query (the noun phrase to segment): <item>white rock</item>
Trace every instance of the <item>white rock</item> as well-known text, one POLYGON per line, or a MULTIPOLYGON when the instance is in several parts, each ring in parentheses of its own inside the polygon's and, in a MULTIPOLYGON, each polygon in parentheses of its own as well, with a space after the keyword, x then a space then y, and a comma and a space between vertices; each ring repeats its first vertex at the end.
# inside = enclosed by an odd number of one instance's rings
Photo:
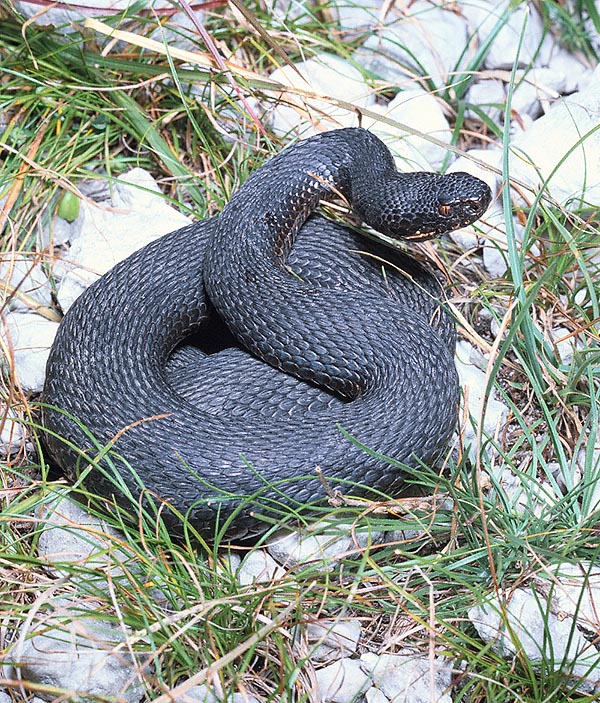
POLYGON ((116 264, 146 244, 169 232, 189 224, 189 219, 167 204, 160 194, 160 190, 151 175, 142 169, 136 168, 118 178, 113 190, 112 202, 94 206, 84 201, 81 210, 82 224, 81 235, 74 241, 66 258, 72 263, 55 265, 54 274, 62 279, 56 295, 65 313, 78 296, 92 283, 116 264))
POLYGON ((220 700, 216 695, 212 688, 203 683, 199 685, 193 686, 183 693, 173 695, 173 703, 220 703, 220 700))
POLYGON ((550 68, 534 68, 528 71, 517 71, 515 78, 515 86, 510 109, 521 116, 525 115, 535 119, 543 112, 547 111, 553 103, 560 98, 561 93, 565 91, 567 81, 563 73, 550 68))
POLYGON ((392 13, 386 10, 380 0, 353 0, 351 3, 346 0, 334 0, 329 5, 334 11, 341 31, 347 33, 352 33, 361 30, 371 29, 381 24, 385 24, 392 13))
POLYGON ((463 59, 462 55, 468 39, 466 21, 460 16, 439 6, 420 0, 401 4, 401 10, 397 10, 399 19, 373 32, 363 45, 354 54, 355 61, 369 71, 394 85, 398 85, 400 75, 413 77, 415 73, 432 81, 437 88, 442 88, 452 81, 452 75, 463 59))
POLYGON ((316 672, 317 692, 317 700, 321 702, 342 703, 354 703, 369 685, 369 677, 362 669, 359 661, 347 658, 343 658, 316 672))
POLYGON ((582 138, 591 130, 596 129, 600 119, 600 69, 595 74, 595 79, 586 89, 562 99, 551 108, 548 113, 534 122, 528 130, 518 135, 512 140, 510 162, 510 175, 538 190, 543 182, 546 187, 546 192, 564 206, 578 208, 582 199, 589 203, 600 203, 600 134, 597 130, 588 137, 582 138))
POLYGON ((600 567, 587 561, 578 564, 562 563, 550 568, 554 576, 552 595, 559 610, 575 620, 588 630, 597 631, 600 627, 600 567))
POLYGON ((29 392, 41 392, 44 382, 46 364, 50 349, 58 328, 58 323, 46 319, 38 315, 15 312, 10 312, 5 315, 6 326, 1 330, 7 350, 12 350, 12 358, 5 362, 16 375, 23 390, 29 392))
POLYGON ((570 330, 564 327, 559 326, 551 330, 549 336, 549 340, 555 350, 561 364, 567 366, 572 363, 574 354, 577 349, 577 343, 578 339, 577 335, 572 336, 570 330))
POLYGON ((480 604, 469 610, 469 617, 483 641, 490 644, 495 651, 505 656, 512 656, 521 651, 534 663, 544 661, 556 671, 561 671, 582 679, 577 686, 581 690, 600 690, 600 655, 594 646, 583 637, 570 618, 561 619, 552 612, 545 598, 529 589, 519 588, 507 594, 501 594, 502 603, 498 602, 497 594, 491 594, 480 604))
POLYGON ((464 441, 471 457, 475 456, 477 449, 478 428, 483 424, 481 435, 484 451, 486 447, 488 437, 494 438, 505 421, 508 410, 505 405, 496 399, 494 388, 491 389, 487 401, 484 406, 484 395, 487 383, 486 374, 477 365, 477 350, 469 343, 461 339, 457 344, 455 360, 461 386, 468 403, 468 416, 467 425, 464 429, 464 441))
POLYGON ((340 524, 323 521, 311 528, 319 531, 312 534, 307 531, 297 531, 273 539, 267 546, 267 551, 281 564, 286 568, 308 562, 317 562, 322 570, 332 570, 339 559, 367 545, 380 536, 365 532, 355 532, 350 525, 345 528, 340 524))
POLYGON ((389 703, 389 699, 378 689, 373 686, 367 690, 365 696, 367 703, 389 703))
POLYGON ((242 585, 249 585, 256 582, 260 583, 277 581, 285 577, 286 571, 282 568, 277 563, 269 553, 261 549, 255 549, 247 554, 243 559, 237 573, 238 582, 242 585))
MULTIPOLYGON (((451 130, 440 103, 434 96, 417 86, 414 86, 399 92, 387 106, 374 105, 371 109, 380 112, 384 116, 443 142, 449 144, 451 140, 451 130)), ((395 128, 388 124, 365 117, 362 122, 363 126, 373 132, 385 142, 395 157, 400 171, 433 170, 441 166, 447 154, 446 149, 423 138, 409 133, 403 127, 395 128)))
POLYGON ((400 703, 451 703, 452 699, 448 692, 452 681, 452 667, 446 660, 440 657, 431 658, 417 654, 410 650, 404 650, 397 654, 386 654, 378 655, 371 653, 366 653, 361 656, 361 662, 364 669, 368 671, 374 686, 386 696, 388 700, 400 703))
MULTIPOLYGON (((496 79, 483 79, 471 84, 466 94, 465 99, 467 103, 478 108, 494 122, 500 123, 503 117, 506 99, 506 90, 503 81, 496 79)), ((470 108, 467 112, 468 116, 479 119, 479 117, 476 110, 470 108)))
POLYGON ((0 455, 5 457, 17 452, 22 448, 24 436, 24 431, 22 423, 22 419, 11 407, 7 408, 4 404, 0 403, 0 455))
POLYGON ((47 568, 57 576, 68 576, 71 572, 70 567, 61 570, 60 564, 80 564, 92 568, 111 570, 111 578, 123 571, 118 567, 118 563, 128 563, 132 556, 117 546, 123 539, 117 532, 100 519, 86 512, 80 504, 69 498, 69 490, 57 492, 56 497, 45 504, 39 519, 42 528, 38 541, 38 553, 41 560, 47 564, 47 568))
MULTIPOLYGON (((8 666, 8 677, 46 686, 53 690, 77 691, 80 697, 118 699, 127 703, 138 703, 143 696, 145 690, 136 673, 140 665, 132 661, 127 647, 122 645, 130 633, 97 617, 94 611, 96 606, 88 600, 79 602, 74 598, 59 598, 46 603, 38 610, 31 608, 32 615, 21 628, 18 638, 6 658, 19 664, 8 666)), ((55 700, 54 692, 40 690, 38 695, 47 700, 55 700)), ((48 595, 42 594, 41 598, 46 600, 48 595)), ((141 662, 145 659, 145 655, 140 655, 141 662)))
POLYGON ((480 45, 484 44, 492 33, 501 26, 490 46, 484 61, 484 66, 489 69, 512 69, 516 60, 520 68, 529 65, 539 53, 539 65, 545 65, 552 45, 550 39, 544 39, 544 31, 543 22, 536 9, 529 3, 511 5, 510 0, 493 1, 487 0, 471 0, 461 3, 461 13, 468 19, 471 30, 476 31, 480 45), (517 57, 521 33, 523 34, 521 50, 517 57))
POLYGON ((361 622, 357 619, 335 621, 331 620, 308 621, 306 625, 306 636, 309 646, 309 655, 311 660, 320 662, 347 657, 356 653, 361 632, 361 622))
POLYGON ((3 259, 0 264, 0 305, 8 304, 8 309, 17 311, 26 312, 35 311, 36 305, 47 306, 52 305, 51 289, 49 281, 39 264, 29 258, 4 255, 3 259), (25 300, 20 294, 29 297, 31 301, 25 300))
POLYGON ((193 686, 183 693, 174 695, 173 698, 173 703, 261 703, 258 699, 252 695, 235 692, 232 694, 228 692, 227 695, 219 695, 210 687, 205 684, 193 686))
POLYGON ((496 480, 504 494, 502 500, 513 510, 522 515, 542 517, 550 511, 555 511, 556 505, 562 497, 557 495, 551 483, 546 480, 527 480, 517 475, 509 468, 499 465, 491 469, 495 476, 496 480))
POLYGON ((582 89, 591 81, 593 72, 592 69, 584 65, 571 53, 560 45, 559 41, 554 41, 547 65, 555 71, 562 75, 564 82, 564 87, 562 93, 569 94, 582 89))
MULTIPOLYGON (((291 66, 287 65, 277 69, 271 74, 270 78, 286 86, 349 102, 357 108, 373 106, 374 99, 360 72, 350 62, 334 55, 323 53, 291 66)), ((279 102, 271 109, 270 117, 273 130, 278 136, 294 135, 306 137, 324 130, 347 126, 359 126, 355 109, 348 110, 337 106, 328 100, 303 96, 290 91, 279 94, 279 102)))

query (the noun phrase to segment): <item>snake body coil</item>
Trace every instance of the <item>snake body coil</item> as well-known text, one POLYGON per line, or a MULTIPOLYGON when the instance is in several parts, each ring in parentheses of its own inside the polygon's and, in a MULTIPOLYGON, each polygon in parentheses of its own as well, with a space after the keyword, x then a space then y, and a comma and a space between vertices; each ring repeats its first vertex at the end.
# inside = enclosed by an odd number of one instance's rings
POLYGON ((333 486, 354 494, 397 490, 403 473, 348 439, 340 428, 378 454, 390 456, 409 467, 434 462, 448 442, 457 419, 458 385, 453 359, 454 325, 440 309, 438 280, 410 259, 359 239, 355 233, 311 214, 320 201, 342 194, 367 224, 395 238, 426 238, 474 221, 485 211, 491 197, 487 186, 469 174, 399 174, 385 145, 365 129, 342 129, 302 141, 270 160, 246 181, 219 216, 173 232, 143 248, 112 269, 79 298, 63 319, 48 361, 43 420, 50 454, 70 474, 111 445, 110 459, 124 485, 119 489, 109 470, 94 467, 86 483, 102 495, 140 494, 141 487, 164 500, 207 536, 237 510, 230 532, 240 537, 261 529, 243 498, 259 494, 260 512, 276 514, 281 502, 309 502, 323 498, 323 488, 314 471, 318 466, 333 486), (222 337, 232 334, 240 347, 207 354, 219 329, 222 337), (381 276, 383 255, 405 273, 388 266, 381 276), (186 342, 194 334, 201 340, 199 350, 186 342))

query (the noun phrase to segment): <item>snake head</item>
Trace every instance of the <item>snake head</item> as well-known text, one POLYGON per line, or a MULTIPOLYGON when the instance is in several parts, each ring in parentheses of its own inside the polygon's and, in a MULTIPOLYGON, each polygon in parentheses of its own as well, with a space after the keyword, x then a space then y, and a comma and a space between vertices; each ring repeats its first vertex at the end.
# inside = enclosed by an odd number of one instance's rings
POLYGON ((398 239, 425 240, 471 224, 481 217, 491 203, 492 193, 486 183, 468 173, 458 172, 444 175, 426 172, 409 173, 389 173, 383 182, 371 185, 372 190, 377 192, 376 198, 355 198, 355 206, 364 221, 379 232, 398 239))

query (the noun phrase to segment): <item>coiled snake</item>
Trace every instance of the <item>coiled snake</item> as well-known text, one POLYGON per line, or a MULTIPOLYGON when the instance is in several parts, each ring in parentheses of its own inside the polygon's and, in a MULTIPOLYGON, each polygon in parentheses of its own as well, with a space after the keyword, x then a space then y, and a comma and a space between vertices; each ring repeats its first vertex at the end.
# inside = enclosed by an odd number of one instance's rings
POLYGON ((468 174, 398 173, 387 147, 370 132, 359 128, 331 131, 297 143, 263 165, 241 187, 219 216, 184 228, 151 243, 113 268, 78 299, 62 321, 48 361, 43 414, 46 446, 57 463, 71 475, 111 447, 110 460, 118 472, 113 477, 104 458, 85 480, 94 491, 127 503, 124 492, 137 499, 142 489, 173 507, 164 514, 172 526, 179 524, 177 512, 208 537, 233 514, 229 534, 242 538, 266 528, 255 513, 276 516, 283 503, 295 504, 323 499, 324 490, 314 470, 318 466, 331 485, 356 495, 397 491, 404 474, 381 456, 387 455, 408 467, 434 462, 448 442, 457 420, 458 384, 453 360, 454 324, 439 307, 440 283, 411 259, 367 242, 343 227, 311 214, 320 202, 341 194, 370 227, 396 238, 426 238, 475 221, 490 204, 489 188, 468 174), (231 334, 240 346, 224 349, 231 334), (187 342, 193 334, 199 341, 195 347, 187 342), (383 256, 393 263, 381 269, 383 256))

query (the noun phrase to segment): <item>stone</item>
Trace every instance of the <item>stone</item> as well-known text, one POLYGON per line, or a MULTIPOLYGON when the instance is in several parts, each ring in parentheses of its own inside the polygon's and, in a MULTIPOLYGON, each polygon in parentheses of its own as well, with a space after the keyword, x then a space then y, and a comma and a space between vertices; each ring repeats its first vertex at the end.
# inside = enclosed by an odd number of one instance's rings
POLYGON ((389 21, 388 17, 393 12, 387 12, 380 0, 352 0, 352 3, 347 0, 334 0, 329 4, 335 14, 340 29, 343 33, 354 34, 360 31, 371 30, 376 27, 389 21))
POLYGON ((366 653, 361 656, 361 664, 368 673, 375 688, 382 692, 389 701, 409 703, 453 703, 449 692, 452 682, 452 666, 442 657, 432 658, 418 654, 411 650, 406 649, 396 654, 380 654, 366 653))
POLYGON ((551 46, 551 38, 544 38, 544 28, 542 19, 536 9, 530 4, 513 5, 509 0, 494 1, 488 0, 470 0, 461 4, 461 13, 468 21, 471 31, 476 32, 480 46, 487 42, 490 36, 497 31, 485 56, 484 65, 486 69, 502 69, 511 70, 516 61, 519 67, 529 66, 537 58, 539 65, 546 65, 551 46), (520 52, 517 56, 521 34, 523 35, 520 52))
POLYGON ((356 653, 361 633, 361 622, 355 618, 347 620, 329 620, 307 621, 305 628, 306 637, 309 648, 309 656, 312 661, 324 662, 351 656, 356 653))
POLYGON ((5 349, 9 351, 12 356, 4 361, 10 373, 14 373, 22 389, 27 392, 38 393, 42 390, 45 378, 45 369, 50 349, 58 328, 58 323, 46 319, 38 315, 18 312, 8 312, 5 316, 5 324, 2 330, 2 335, 5 340, 5 349))
POLYGON ((525 115, 535 119, 548 110, 553 103, 559 99, 566 86, 566 79, 562 73, 551 68, 534 68, 528 71, 517 71, 515 77, 515 88, 512 96, 511 109, 520 116, 525 115))
POLYGON ((504 82, 498 79, 482 79, 471 84, 467 91, 465 98, 466 103, 472 106, 467 112, 468 117, 479 119, 479 112, 483 112, 492 122, 499 123, 503 121, 506 99, 506 91, 504 82), (479 108, 476 111, 473 107, 479 108))
POLYGON ((68 577, 72 573, 72 564, 79 564, 86 567, 111 571, 111 579, 122 574, 122 569, 117 565, 131 561, 132 555, 117 546, 124 538, 102 520, 86 512, 82 506, 70 498, 68 490, 57 491, 55 498, 46 502, 39 517, 39 522, 42 528, 38 540, 38 554, 41 561, 47 564, 47 569, 58 577, 68 577), (62 569, 60 563, 71 565, 62 569))
POLYGON ((368 703, 389 703, 389 699, 378 689, 373 686, 366 691, 365 698, 368 703))
POLYGON ((92 283, 116 264, 145 245, 167 233, 189 224, 190 220, 172 207, 164 200, 156 183, 149 173, 140 168, 136 168, 116 179, 111 200, 102 204, 94 205, 83 201, 80 215, 82 219, 80 235, 73 243, 66 257, 67 263, 55 264, 53 273, 60 281, 57 291, 57 296, 62 308, 66 312, 79 295, 92 283))
POLYGON ((243 559, 237 572, 237 576, 238 582, 242 585, 249 585, 253 583, 261 583, 277 581, 285 577, 286 571, 282 568, 277 563, 267 551, 260 549, 256 549, 249 552, 243 559))
POLYGON ((600 68, 594 72, 594 78, 587 88, 560 100, 543 116, 533 122, 529 128, 512 139, 510 154, 510 176, 523 182, 536 191, 543 187, 545 192, 566 208, 577 210, 584 203, 600 203, 600 133, 596 128, 600 120, 600 68))
POLYGON ((545 597, 530 588, 517 588, 510 592, 491 593, 469 611, 469 618, 483 641, 490 644, 493 650, 506 657, 524 654, 535 665, 544 661, 545 665, 578 679, 577 688, 584 691, 600 691, 600 654, 591 642, 585 639, 571 618, 560 618, 555 615, 545 597))
MULTIPOLYGON (((71 23, 77 23, 86 17, 99 17, 122 12, 128 9, 131 5, 131 0, 62 0, 59 4, 40 7, 39 3, 34 1, 18 0, 15 4, 19 12, 28 18, 34 18, 35 23, 42 26, 64 27, 67 31, 71 31, 71 23)), ((153 0, 152 10, 157 13, 162 9, 169 9, 173 6, 166 0, 153 0)))
POLYGON ((466 398, 468 414, 467 425, 463 428, 464 444, 473 460, 478 450, 478 437, 481 436, 482 450, 489 451, 488 438, 493 438, 505 422, 508 411, 504 404, 496 399, 494 389, 490 388, 489 397, 485 398, 487 379, 486 373, 479 368, 479 356, 476 349, 468 342, 464 340, 458 340, 455 359, 460 384, 463 389, 463 399, 466 398))
POLYGON ((217 695, 214 689, 205 684, 200 684, 189 688, 183 693, 175 694, 172 698, 173 703, 261 703, 256 697, 245 693, 235 692, 232 694, 228 692, 227 695, 217 695))
POLYGON ((50 307, 52 303, 52 293, 49 281, 38 262, 27 257, 3 255, 5 256, 0 264, 0 303, 3 307, 7 305, 9 310, 24 312, 33 312, 40 306, 50 307))
POLYGON ((0 403, 0 455, 5 457, 17 452, 22 448, 24 439, 24 429, 22 423, 22 419, 11 407, 7 408, 5 404, 0 403))
POLYGON ((444 88, 455 79, 453 74, 461 65, 464 50, 468 43, 467 23, 464 18, 439 6, 420 0, 400 5, 402 10, 396 10, 397 17, 396 21, 390 21, 370 34, 367 40, 353 54, 354 61, 370 72, 396 86, 404 75, 412 78, 416 75, 422 76, 433 83, 436 88, 444 88))
MULTIPOLYGON (((53 599, 38 609, 32 607, 30 618, 22 625, 18 638, 7 654, 7 660, 16 663, 8 666, 7 677, 66 691, 77 691, 82 698, 102 697, 127 703, 139 703, 145 692, 139 673, 140 664, 131 659, 130 650, 124 644, 130 633, 125 629, 100 618, 95 613, 98 604, 87 600, 79 600, 74 596, 53 599)), ((38 695, 48 701, 55 700, 55 693, 39 688, 38 695)), ((140 653, 140 662, 147 656, 140 653)), ((41 598, 46 600, 48 595, 42 594, 41 598)))
POLYGON ((336 703, 354 703, 370 684, 368 675, 362 670, 360 661, 344 657, 324 668, 317 670, 315 674, 317 689, 317 700, 323 703, 327 702, 336 703))
POLYGON ((552 575, 552 596, 557 609, 563 614, 575 619, 581 626, 590 631, 596 632, 600 627, 600 566, 587 562, 582 562, 577 564, 565 562, 548 567, 552 575))
POLYGON ((576 460, 576 463, 586 484, 584 491, 584 501, 583 503, 585 514, 589 516, 596 512, 600 509, 600 426, 587 439, 587 445, 579 450, 576 460))
POLYGON ((351 526, 345 526, 335 523, 329 523, 324 520, 303 531, 287 533, 272 539, 267 546, 267 550, 276 560, 280 564, 287 568, 312 561, 322 570, 326 571, 334 569, 338 560, 380 538, 381 535, 368 532, 355 532, 351 526))
POLYGON ((305 61, 277 68, 270 76, 271 80, 301 91, 308 91, 322 97, 312 97, 299 95, 292 91, 280 93, 276 104, 270 111, 269 116, 273 130, 279 137, 292 136, 301 136, 305 138, 324 130, 358 125, 356 109, 371 107, 375 101, 359 70, 348 61, 332 54, 321 53, 305 61), (338 106, 327 98, 329 97, 351 103, 353 107, 349 109, 338 106))

